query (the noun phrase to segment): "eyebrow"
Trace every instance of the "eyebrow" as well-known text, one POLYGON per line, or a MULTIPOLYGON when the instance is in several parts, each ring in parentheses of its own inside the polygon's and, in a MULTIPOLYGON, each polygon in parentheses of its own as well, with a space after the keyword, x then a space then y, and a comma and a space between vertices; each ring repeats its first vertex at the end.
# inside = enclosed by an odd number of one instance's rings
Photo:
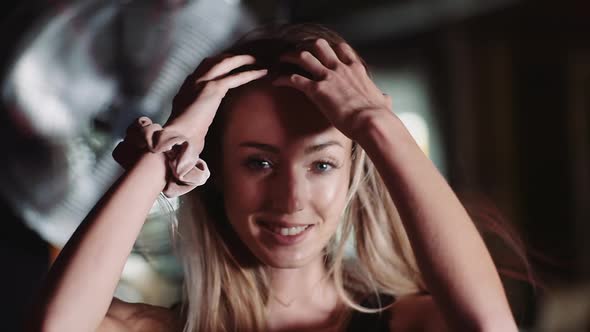
MULTIPOLYGON (((239 147, 245 147, 254 148, 276 154, 280 152, 279 148, 273 145, 251 141, 246 141, 239 144, 239 147)), ((323 143, 314 145, 306 147, 303 154, 309 154, 320 151, 327 148, 331 146, 336 146, 344 148, 340 142, 333 140, 323 143)))

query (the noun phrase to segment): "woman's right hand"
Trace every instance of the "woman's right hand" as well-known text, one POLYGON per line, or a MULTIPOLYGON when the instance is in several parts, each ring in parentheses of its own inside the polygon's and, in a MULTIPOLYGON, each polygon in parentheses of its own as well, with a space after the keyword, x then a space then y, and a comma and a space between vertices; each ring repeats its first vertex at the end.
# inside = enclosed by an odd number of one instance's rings
MULTIPOLYGON (((131 319, 140 317, 135 310, 109 311, 113 295, 133 246, 151 208, 165 184, 164 178, 168 170, 164 167, 163 162, 169 162, 168 153, 146 153, 137 133, 143 130, 145 134, 154 133, 140 138, 159 139, 171 128, 171 132, 187 137, 182 146, 203 142, 204 135, 216 112, 223 97, 228 90, 263 76, 265 71, 247 72, 228 75, 233 69, 255 62, 252 56, 227 56, 214 60, 205 60, 184 83, 175 101, 175 113, 165 128, 147 121, 143 128, 133 124, 125 139, 112 154, 119 163, 118 157, 134 162, 122 166, 128 170, 110 187, 70 238, 51 268, 31 310, 31 319, 27 320, 26 331, 55 331, 64 332, 95 331, 101 325, 110 329, 121 327, 121 316, 114 320, 105 317, 106 313, 132 314, 131 319), (142 149, 138 156, 132 153, 142 149)), ((139 323, 148 324, 153 317, 148 315, 139 323)), ((132 306, 145 314, 145 307, 132 306)), ((145 331, 144 325, 137 325, 137 330, 145 331)), ((157 324, 149 324, 153 329, 157 324)))
POLYGON ((159 124, 154 124, 147 118, 143 117, 129 127, 125 139, 113 150, 113 158, 127 170, 139 159, 147 145, 150 150, 157 153, 163 152, 167 155, 168 163, 172 178, 167 178, 167 185, 163 191, 166 196, 173 197, 181 195, 204 183, 209 176, 209 171, 204 161, 198 158, 203 148, 205 136, 222 101, 229 89, 237 87, 262 77, 267 73, 267 69, 244 71, 229 75, 230 72, 238 68, 255 63, 255 58, 250 55, 234 55, 222 54, 212 58, 206 58, 191 75, 186 78, 174 99, 172 112, 163 129, 159 124))
POLYGON ((222 54, 215 57, 204 59, 194 72, 187 77, 173 100, 173 109, 170 117, 164 126, 164 128, 181 134, 190 139, 192 143, 202 144, 208 128, 212 122, 222 100, 230 88, 235 88, 262 77, 267 73, 267 69, 245 71, 235 74, 227 75, 232 71, 240 67, 254 64, 256 60, 252 55, 234 55, 222 54))

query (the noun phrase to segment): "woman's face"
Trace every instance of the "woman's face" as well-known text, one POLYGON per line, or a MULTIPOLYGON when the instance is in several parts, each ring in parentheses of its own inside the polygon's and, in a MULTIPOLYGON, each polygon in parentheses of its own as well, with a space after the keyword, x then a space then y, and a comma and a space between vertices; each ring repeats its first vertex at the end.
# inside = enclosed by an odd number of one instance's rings
POLYGON ((330 124, 324 116, 299 92, 293 89, 272 87, 265 83, 258 82, 243 88, 231 104, 222 141, 223 153, 222 189, 224 194, 226 212, 230 222, 240 238, 258 259, 267 265, 277 268, 293 268, 303 266, 322 255, 323 250, 336 230, 345 206, 350 174, 352 142, 330 124))

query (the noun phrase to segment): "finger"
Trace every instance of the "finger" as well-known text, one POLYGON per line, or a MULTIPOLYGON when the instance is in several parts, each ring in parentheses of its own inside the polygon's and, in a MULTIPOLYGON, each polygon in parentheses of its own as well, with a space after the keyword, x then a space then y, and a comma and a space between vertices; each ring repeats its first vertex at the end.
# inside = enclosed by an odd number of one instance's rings
POLYGON ((235 88, 248 83, 254 80, 259 79, 263 77, 268 73, 268 69, 262 69, 260 70, 256 70, 248 71, 229 76, 223 78, 216 81, 215 80, 215 84, 220 86, 226 91, 230 89, 235 88))
POLYGON ((316 81, 307 78, 301 75, 297 74, 293 74, 288 76, 281 76, 274 80, 272 83, 273 86, 282 87, 287 87, 294 88, 303 92, 307 95, 308 93, 316 83, 316 81))
POLYGON ((196 80, 193 78, 198 78, 209 71, 215 64, 219 62, 223 59, 232 56, 232 54, 226 53, 221 53, 214 56, 204 58, 195 69, 189 76, 189 78, 192 77, 192 81, 196 80))
POLYGON ((325 67, 331 69, 335 69, 338 64, 339 60, 338 56, 328 42, 324 39, 320 38, 320 39, 315 40, 312 46, 313 53, 320 61, 325 67))
POLYGON ((224 58, 219 62, 211 67, 212 68, 203 75, 196 80, 197 84, 199 82, 213 80, 225 75, 235 69, 245 65, 254 64, 257 60, 251 55, 238 55, 224 58))
POLYGON ((126 133, 125 140, 130 142, 130 143, 135 145, 140 148, 144 148, 146 145, 146 141, 145 137, 146 128, 152 127, 153 128, 155 124, 151 120, 151 119, 145 116, 142 116, 135 120, 133 124, 128 127, 126 133))
POLYGON ((300 67, 306 71, 310 73, 316 78, 321 79, 325 78, 327 73, 327 69, 311 52, 307 51, 302 51, 298 53, 288 53, 281 55, 280 60, 283 62, 294 64, 300 67))
POLYGON ((158 123, 154 123, 147 126, 143 127, 141 131, 147 145, 148 149, 152 152, 156 151, 153 151, 154 143, 154 137, 156 133, 161 131, 162 129, 161 125, 157 124, 158 123))
POLYGON ((139 132, 142 128, 151 124, 152 124, 152 122, 150 118, 145 116, 141 116, 131 123, 126 130, 126 136, 129 137, 134 135, 134 133, 139 132))
POLYGON ((347 43, 343 42, 337 45, 334 49, 338 57, 342 63, 349 65, 356 61, 357 59, 356 53, 354 51, 347 43))

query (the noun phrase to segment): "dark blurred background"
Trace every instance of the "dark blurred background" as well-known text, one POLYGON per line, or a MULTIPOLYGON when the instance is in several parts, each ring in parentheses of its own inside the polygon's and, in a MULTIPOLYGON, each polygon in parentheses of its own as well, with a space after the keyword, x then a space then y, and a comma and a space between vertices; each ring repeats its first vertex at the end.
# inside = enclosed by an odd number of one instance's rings
MULTIPOLYGON (((590 172, 590 1, 449 0, 293 1, 250 0, 200 1, 11 1, 3 3, 1 36, 2 120, 2 203, 1 261, 5 264, 0 285, 5 295, 2 330, 18 332, 26 308, 55 255, 87 211, 119 172, 109 162, 110 152, 129 120, 140 114, 164 117, 172 95, 186 74, 204 57, 219 49, 256 24, 274 21, 323 23, 341 33, 367 61, 379 86, 394 98, 394 108, 460 196, 476 200, 496 210, 521 234, 534 270, 545 288, 535 291, 525 283, 507 281, 512 307, 523 331, 590 331, 590 172)), ((124 286, 119 290, 130 298, 157 301, 124 286)), ((159 261, 155 269, 169 281, 175 271, 159 261)))

